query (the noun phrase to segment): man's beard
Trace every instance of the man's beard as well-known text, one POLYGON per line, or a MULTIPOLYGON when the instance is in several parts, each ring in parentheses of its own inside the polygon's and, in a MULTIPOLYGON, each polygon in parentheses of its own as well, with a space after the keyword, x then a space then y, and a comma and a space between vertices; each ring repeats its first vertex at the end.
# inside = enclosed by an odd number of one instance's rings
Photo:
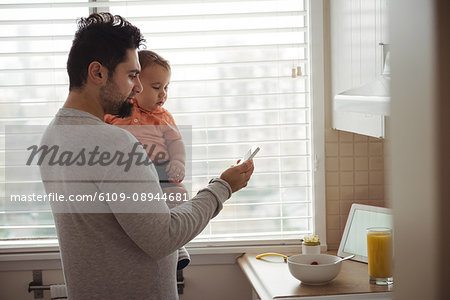
POLYGON ((119 89, 116 84, 112 81, 108 80, 106 86, 101 87, 100 91, 100 95, 103 107, 105 114, 109 114, 114 115, 120 118, 130 117, 133 107, 133 103, 127 100, 135 95, 133 93, 127 96, 122 95, 119 91, 119 89))

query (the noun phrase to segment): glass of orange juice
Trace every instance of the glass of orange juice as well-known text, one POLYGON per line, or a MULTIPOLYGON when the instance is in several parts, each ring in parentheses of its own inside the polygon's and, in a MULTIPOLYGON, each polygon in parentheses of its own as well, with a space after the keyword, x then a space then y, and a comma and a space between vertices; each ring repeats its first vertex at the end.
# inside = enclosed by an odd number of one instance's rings
POLYGON ((392 229, 386 228, 373 227, 367 229, 367 243, 368 259, 369 281, 372 283, 380 285, 388 285, 393 283, 393 252, 392 229))

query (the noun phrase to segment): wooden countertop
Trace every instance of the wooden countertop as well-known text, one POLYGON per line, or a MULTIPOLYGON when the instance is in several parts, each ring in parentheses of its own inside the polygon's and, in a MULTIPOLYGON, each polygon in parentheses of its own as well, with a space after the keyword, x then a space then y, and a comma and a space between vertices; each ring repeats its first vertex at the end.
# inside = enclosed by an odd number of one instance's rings
MULTIPOLYGON (((290 274, 287 263, 285 263, 281 257, 275 256, 267 256, 261 259, 256 259, 256 253, 247 253, 238 258, 238 264, 252 285, 255 291, 261 299, 271 299, 292 298, 349 294, 358 294, 384 292, 388 292, 392 291, 392 286, 380 286, 369 283, 368 276, 368 268, 367 264, 349 260, 342 262, 342 267, 338 276, 332 281, 325 285, 314 286, 302 284, 290 274)), ((326 253, 335 255, 337 252, 328 252, 326 253)))

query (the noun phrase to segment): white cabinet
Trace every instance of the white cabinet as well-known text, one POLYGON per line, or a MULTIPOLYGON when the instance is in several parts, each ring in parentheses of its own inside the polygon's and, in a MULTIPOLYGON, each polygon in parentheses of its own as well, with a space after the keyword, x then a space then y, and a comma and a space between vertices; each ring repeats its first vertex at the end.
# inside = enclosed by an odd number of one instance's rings
POLYGON ((333 111, 333 128, 339 130, 346 131, 369 136, 379 138, 385 138, 385 123, 386 117, 382 115, 368 114, 364 113, 333 111))
POLYGON ((363 100, 358 103, 354 101, 334 101, 335 96, 345 91, 351 90, 377 80, 383 72, 383 47, 378 43, 388 43, 387 16, 387 0, 375 0, 371 1, 355 0, 330 0, 331 76, 332 128, 380 138, 385 137, 385 125, 386 117, 389 113, 388 103, 378 101, 363 100))

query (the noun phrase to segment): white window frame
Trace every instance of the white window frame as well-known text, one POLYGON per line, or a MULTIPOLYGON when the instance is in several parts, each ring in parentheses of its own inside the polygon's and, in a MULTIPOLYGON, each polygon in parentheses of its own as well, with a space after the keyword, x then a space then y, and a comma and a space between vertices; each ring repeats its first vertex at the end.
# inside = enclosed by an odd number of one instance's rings
MULTIPOLYGON (((324 49, 323 0, 305 0, 310 11, 309 25, 310 29, 309 47, 311 72, 310 84, 312 104, 312 128, 313 142, 312 147, 313 159, 313 212, 315 233, 321 238, 321 251, 327 251, 326 232, 325 180, 324 126, 325 122, 324 103, 324 49)), ((234 263, 237 254, 248 252, 258 252, 275 251, 286 252, 300 252, 300 236, 298 240, 253 241, 219 242, 189 242, 187 248, 194 258, 195 264, 234 263)), ((10 247, 0 245, 0 270, 29 270, 30 268, 61 269, 58 241, 54 239, 38 243, 24 240, 21 245, 10 247)))
POLYGON ((311 85, 311 99, 313 99, 312 109, 313 127, 313 142, 314 164, 313 175, 314 181, 313 200, 313 206, 315 230, 316 234, 320 237, 322 244, 326 244, 326 220, 325 169, 325 122, 324 69, 324 13, 323 0, 308 0, 310 12, 310 47, 311 65, 314 70, 310 81, 311 85))

